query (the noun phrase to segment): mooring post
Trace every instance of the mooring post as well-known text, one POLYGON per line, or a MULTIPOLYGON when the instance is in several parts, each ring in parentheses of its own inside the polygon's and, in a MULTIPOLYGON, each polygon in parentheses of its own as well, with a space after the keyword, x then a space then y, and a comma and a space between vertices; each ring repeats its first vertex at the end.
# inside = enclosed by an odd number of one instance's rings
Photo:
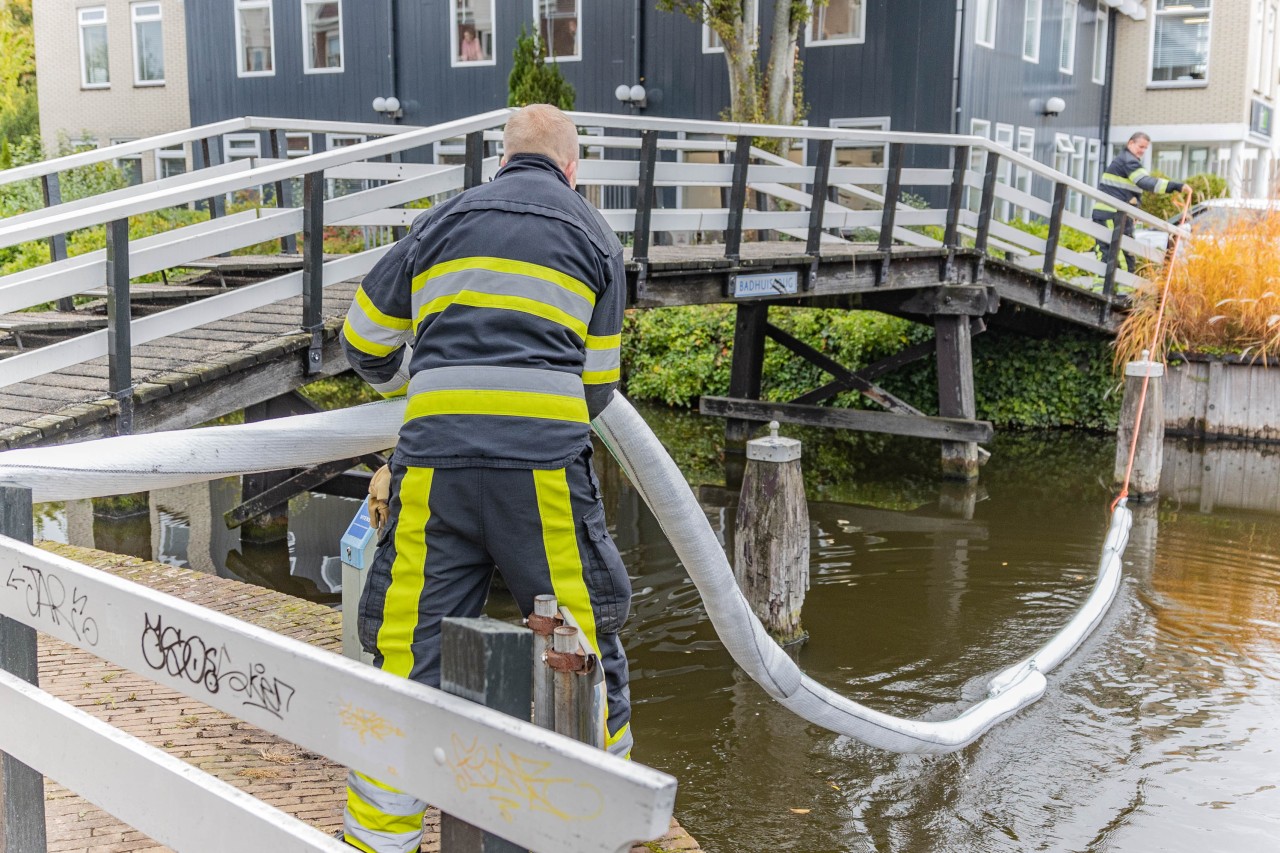
POLYGON ((809 583, 809 518, 801 471, 801 441, 778 436, 779 423, 770 422, 770 435, 747 442, 747 460, 736 520, 734 571, 739 587, 770 634, 782 645, 802 642, 808 637, 801 624, 801 612, 809 583))
MULTIPOLYGON (((46 849, 46 836, 43 777, 40 773, 8 755, 0 754, 0 853, 43 853, 46 849)), ((0 668, 32 684, 38 684, 37 634, 33 628, 0 615, 0 668)), ((0 484, 0 534, 29 544, 33 539, 32 494, 30 488, 0 484)))
POLYGON ((1114 481, 1117 487, 1123 485, 1129 466, 1131 448, 1136 440, 1136 448, 1132 450, 1132 470, 1129 476, 1129 498, 1137 502, 1157 497, 1163 460, 1164 414, 1162 383, 1164 364, 1150 360, 1150 352, 1144 349, 1141 360, 1126 364, 1124 394, 1117 432, 1117 445, 1114 473, 1114 481), (1138 407, 1145 381, 1146 397, 1139 424, 1138 407))
POLYGON ((556 674, 547 663, 547 652, 551 650, 555 628, 561 624, 558 614, 558 604, 555 594, 535 595, 533 612, 526 622, 533 633, 532 646, 533 670, 532 687, 534 724, 547 729, 555 729, 555 707, 554 703, 556 674))
MULTIPOLYGON (((938 315, 934 317, 940 417, 976 419, 976 401, 973 378, 972 337, 969 316, 958 315, 938 315)), ((978 445, 974 442, 943 441, 941 449, 943 476, 951 479, 970 480, 977 478, 979 466, 978 445)))
MULTIPOLYGON (((441 630, 441 688, 445 691, 525 721, 529 721, 532 695, 529 673, 532 647, 532 634, 529 629, 482 617, 475 619, 445 618, 441 630)), ((452 853, 522 853, 528 849, 485 832, 450 815, 441 813, 440 849, 452 853)))

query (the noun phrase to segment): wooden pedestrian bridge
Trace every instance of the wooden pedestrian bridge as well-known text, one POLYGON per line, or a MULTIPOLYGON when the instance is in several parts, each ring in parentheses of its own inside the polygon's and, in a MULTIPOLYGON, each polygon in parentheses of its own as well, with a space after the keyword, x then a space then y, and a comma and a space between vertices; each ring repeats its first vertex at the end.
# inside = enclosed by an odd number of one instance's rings
MULTIPOLYGON (((975 418, 970 337, 993 324, 1039 333, 1063 324, 1114 333, 1137 277, 1061 245, 1063 226, 1106 240, 1118 237, 1080 215, 1099 194, 1087 185, 985 139, 965 136, 755 125, 574 113, 582 132, 579 188, 628 244, 629 302, 636 308, 730 302, 738 309, 730 396, 703 400, 703 412, 729 417, 730 438, 744 438, 757 422, 775 419, 941 439, 946 470, 970 477, 992 426, 975 418), (797 306, 872 309, 934 325, 936 340, 854 373, 769 323, 769 309, 797 306), (829 382, 786 404, 761 403, 763 350, 768 337, 831 374, 829 382), (937 418, 877 387, 876 378, 908 362, 935 357, 941 390, 937 418), (851 388, 880 404, 882 411, 837 410, 820 404, 851 388), (1010 223, 1047 222, 1045 238, 1010 223), (793 158, 771 154, 767 147, 790 148, 793 158), (1050 202, 1018 188, 1042 189, 1050 202)), ((1 171, 0 188, 24 181, 39 183, 45 207, 0 221, 0 249, 47 241, 50 262, 0 277, 0 449, 189 426, 278 397, 313 379, 346 369, 336 337, 356 285, 426 205, 487 179, 497 170, 506 109, 429 127, 246 117, 1 171), (197 166, 192 172, 86 198, 62 201, 60 187, 72 170, 182 146, 197 166), (192 206, 209 212, 208 218, 164 233, 131 239, 129 217, 192 206), (357 229, 359 252, 326 255, 317 236, 334 227, 357 229), (87 229, 105 230, 106 249, 68 258, 68 235, 87 229), (308 155, 289 157, 291 141, 306 138, 308 155)), ((1143 243, 1124 237, 1123 248, 1157 263, 1161 256, 1143 243)), ((1147 227, 1178 231, 1131 207, 1123 212, 1147 227)))

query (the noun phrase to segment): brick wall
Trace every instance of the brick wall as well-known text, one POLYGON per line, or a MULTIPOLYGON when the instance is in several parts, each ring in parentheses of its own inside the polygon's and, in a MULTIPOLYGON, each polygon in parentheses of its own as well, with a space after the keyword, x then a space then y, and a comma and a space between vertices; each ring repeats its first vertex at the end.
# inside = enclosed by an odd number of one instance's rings
MULTIPOLYGON (((34 24, 41 131, 46 146, 55 151, 60 133, 74 139, 86 134, 105 147, 114 139, 134 139, 190 127, 185 39, 185 18, 182 0, 157 0, 162 8, 165 84, 135 86, 133 32, 129 0, 40 0, 34 4, 34 24), (82 85, 78 9, 103 8, 107 11, 109 80, 108 88, 86 88, 82 85)), ((155 169, 154 157, 144 155, 142 163, 145 177, 149 180, 155 169)))

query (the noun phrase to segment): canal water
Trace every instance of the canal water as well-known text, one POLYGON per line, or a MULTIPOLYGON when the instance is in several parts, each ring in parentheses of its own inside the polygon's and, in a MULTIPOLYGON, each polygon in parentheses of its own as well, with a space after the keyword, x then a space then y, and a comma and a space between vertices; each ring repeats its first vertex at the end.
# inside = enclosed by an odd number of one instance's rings
MULTIPOLYGON (((678 776, 677 818, 711 853, 867 851, 1280 851, 1280 450, 1168 443, 1163 498, 1138 512, 1118 597, 1100 629, 1051 676, 1042 700, 953 756, 893 756, 809 725, 772 702, 732 664, 706 618, 696 591, 654 520, 605 454, 597 453, 609 519, 637 591, 625 637, 632 666, 636 759, 678 776)), ((1067 432, 998 436, 977 490, 947 485, 938 478, 936 444, 787 428, 802 441, 811 520, 812 582, 803 616, 811 640, 795 653, 808 675, 874 709, 905 716, 950 717, 983 694, 987 676, 1034 650, 1065 623, 1091 587, 1106 528, 1113 441, 1067 432)), ((148 512, 124 519, 95 518, 89 502, 39 507, 37 536, 112 549, 273 586, 318 600, 335 600, 340 575, 335 540, 355 509, 350 500, 313 495, 293 501, 289 540, 273 546, 246 546, 219 521, 238 493, 236 481, 153 493, 148 512)), ((658 409, 644 412, 694 485, 713 526, 731 548, 735 502, 720 453, 721 422, 658 409)), ((490 613, 511 618, 512 608, 496 594, 490 613)))

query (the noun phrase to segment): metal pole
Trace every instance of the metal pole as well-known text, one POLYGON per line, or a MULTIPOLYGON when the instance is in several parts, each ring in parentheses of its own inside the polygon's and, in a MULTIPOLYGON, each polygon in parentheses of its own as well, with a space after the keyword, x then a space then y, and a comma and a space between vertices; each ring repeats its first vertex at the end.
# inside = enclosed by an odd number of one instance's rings
POLYGON ((533 632, 533 722, 542 728, 553 729, 555 725, 554 695, 555 691, 555 673, 546 662, 546 653, 551 647, 553 633, 558 624, 558 603, 555 595, 535 595, 533 613, 527 623, 533 632))
POLYGON ((888 171, 885 188, 881 227, 879 235, 878 250, 882 255, 880 266, 876 278, 876 285, 880 286, 887 282, 893 242, 893 230, 895 226, 897 205, 901 190, 901 176, 905 154, 905 143, 891 143, 888 171))
MULTIPOLYGON (((286 132, 281 129, 270 131, 271 152, 273 159, 288 159, 288 142, 286 132)), ((276 205, 279 209, 292 207, 292 188, 290 180, 278 181, 275 186, 276 205)), ((289 254, 297 254, 297 239, 295 234, 289 234, 280 238, 281 252, 289 254)))
MULTIPOLYGON (((528 669, 531 660, 532 634, 530 630, 487 618, 469 619, 445 618, 441 632, 441 690, 523 720, 529 720, 532 695, 528 669)), ((441 813, 440 849, 449 853, 515 853, 528 849, 487 833, 448 814, 441 813)))
POLYGON ((465 142, 464 171, 464 189, 469 189, 479 185, 482 181, 484 150, 482 131, 475 131, 466 135, 465 142))
POLYGON ((953 151, 953 173, 943 242, 947 253, 942 272, 942 279, 947 282, 952 282, 956 279, 955 257, 960 245, 958 230, 961 210, 964 203, 965 181, 969 157, 969 146, 958 146, 953 151))
POLYGON ((728 213, 728 225, 725 236, 725 258, 736 262, 740 256, 740 247, 742 235, 750 152, 752 136, 739 136, 735 146, 733 176, 728 213))
POLYGON ((320 171, 306 174, 304 181, 303 224, 304 240, 303 265, 303 307, 302 328, 311 333, 312 339, 308 352, 305 371, 308 376, 319 373, 323 365, 323 326, 322 322, 323 286, 324 174, 320 171))
POLYGON ((986 155, 986 168, 980 205, 978 225, 975 240, 975 249, 978 253, 977 262, 978 278, 984 266, 991 224, 994 213, 995 191, 997 180, 999 157, 997 153, 988 151, 986 155))
MULTIPOLYGON (((53 207, 61 204, 60 187, 58 173, 54 172, 42 177, 41 182, 43 201, 46 208, 53 207)), ((57 262, 68 258, 66 234, 56 234, 49 238, 51 262, 57 262)), ((73 298, 69 296, 58 299, 56 304, 57 310, 67 312, 74 311, 74 305, 73 298)))
POLYGON ((118 434, 125 435, 132 433, 133 408, 131 366, 131 323, 128 218, 109 222, 106 229, 108 345, 109 393, 119 404, 118 434))
MULTIPOLYGON (((554 697, 555 731, 562 735, 580 740, 580 727, 579 717, 582 709, 578 706, 579 694, 575 683, 578 679, 573 671, 556 670, 554 675, 555 683, 554 697)), ((553 651, 561 655, 572 655, 577 653, 579 646, 578 629, 569 625, 555 628, 552 643, 553 651)))
MULTIPOLYGON (((4 853, 43 853, 46 849, 46 836, 43 777, 39 772, 4 754, 0 754, 0 799, 3 807, 0 811, 0 850, 4 853)), ((37 635, 33 628, 0 615, 0 668, 34 685, 38 683, 37 635)), ((29 488, 0 484, 0 534, 29 544, 33 538, 32 494, 29 488)))

